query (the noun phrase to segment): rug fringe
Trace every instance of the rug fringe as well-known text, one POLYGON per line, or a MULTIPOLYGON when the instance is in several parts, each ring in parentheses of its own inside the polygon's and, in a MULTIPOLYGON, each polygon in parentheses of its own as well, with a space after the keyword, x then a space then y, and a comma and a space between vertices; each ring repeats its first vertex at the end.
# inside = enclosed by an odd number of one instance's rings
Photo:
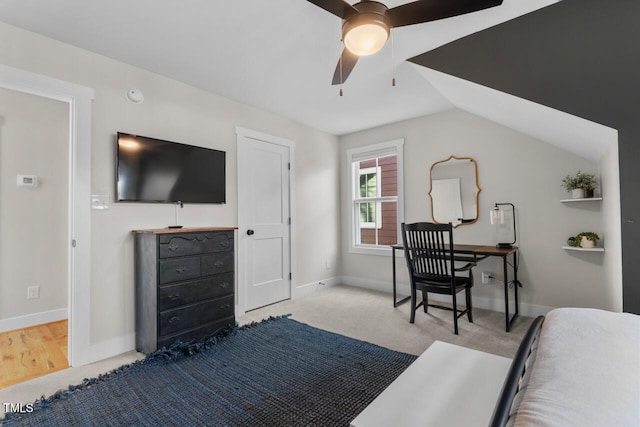
POLYGON ((219 334, 204 341, 193 343, 184 343, 178 340, 169 347, 164 347, 146 355, 146 357, 139 361, 133 363, 140 363, 144 365, 156 362, 158 360, 165 360, 174 361, 186 356, 193 355, 205 351, 219 342, 243 330, 253 328, 262 324, 290 317, 291 313, 285 315, 271 316, 258 322, 253 321, 240 327, 236 322, 235 326, 223 329, 219 334))
MULTIPOLYGON (((82 383, 78 385, 69 385, 67 389, 63 389, 59 390, 49 397, 42 396, 33 403, 33 410, 45 408, 55 401, 67 399, 71 395, 77 391, 89 388, 94 385, 108 379, 113 376, 130 369, 139 368, 150 364, 168 361, 173 362, 202 352, 216 345, 227 338, 236 334, 240 331, 253 328, 266 323, 288 318, 292 314, 283 314, 285 315, 271 316, 261 321, 253 321, 244 325, 240 326, 237 323, 233 326, 225 328, 217 335, 201 342, 191 343, 185 343, 177 341, 169 347, 164 347, 146 355, 145 358, 131 363, 123 365, 97 377, 83 379, 82 383)), ((19 420, 24 414, 17 412, 7 412, 4 418, 0 418, 0 425, 3 425, 5 421, 19 420)))

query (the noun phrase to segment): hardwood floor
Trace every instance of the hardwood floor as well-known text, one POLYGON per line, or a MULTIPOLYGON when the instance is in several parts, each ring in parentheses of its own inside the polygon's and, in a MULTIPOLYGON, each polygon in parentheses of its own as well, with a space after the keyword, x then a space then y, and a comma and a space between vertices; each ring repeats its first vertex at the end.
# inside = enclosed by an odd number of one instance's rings
POLYGON ((2 359, 2 364, 0 368, 0 389, 15 384, 60 370, 68 368, 67 350, 68 346, 68 323, 66 319, 56 322, 0 333, 0 355, 2 359))

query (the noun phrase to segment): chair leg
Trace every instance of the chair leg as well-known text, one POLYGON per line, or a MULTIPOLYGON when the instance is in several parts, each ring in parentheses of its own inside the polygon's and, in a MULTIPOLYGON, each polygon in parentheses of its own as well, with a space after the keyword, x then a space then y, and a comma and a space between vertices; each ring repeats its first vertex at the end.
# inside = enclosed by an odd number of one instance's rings
POLYGON ((422 290, 422 297, 424 313, 428 313, 428 295, 427 291, 422 290))
POLYGON ((471 293, 471 289, 473 286, 474 282, 474 278, 473 274, 471 270, 469 270, 469 278, 470 282, 469 286, 465 288, 466 294, 467 312, 467 316, 470 323, 473 323, 472 306, 471 293))
POLYGON ((457 303, 456 294, 454 290, 452 297, 453 297, 453 311, 454 327, 454 331, 455 335, 458 335, 458 324, 457 307, 457 303))
POLYGON ((412 283, 411 294, 411 309, 410 322, 412 325, 415 321, 416 301, 416 290, 414 285, 412 283))

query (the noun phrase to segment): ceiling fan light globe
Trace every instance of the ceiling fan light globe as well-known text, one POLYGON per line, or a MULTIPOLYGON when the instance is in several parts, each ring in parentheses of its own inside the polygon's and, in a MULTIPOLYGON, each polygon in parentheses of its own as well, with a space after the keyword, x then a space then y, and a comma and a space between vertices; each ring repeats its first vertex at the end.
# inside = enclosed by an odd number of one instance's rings
POLYGON ((364 56, 371 55, 379 51, 385 44, 389 36, 389 27, 375 23, 366 23, 361 25, 355 26, 347 30, 343 38, 346 48, 354 54, 360 56, 364 56))

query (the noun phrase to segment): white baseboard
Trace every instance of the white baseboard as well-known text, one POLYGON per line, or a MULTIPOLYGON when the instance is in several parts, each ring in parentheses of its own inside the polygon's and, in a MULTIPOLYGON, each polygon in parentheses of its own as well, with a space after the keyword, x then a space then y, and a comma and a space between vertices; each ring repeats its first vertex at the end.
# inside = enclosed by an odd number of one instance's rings
POLYGON ((305 284, 299 285, 293 288, 291 298, 296 299, 313 293, 321 290, 324 288, 338 285, 343 283, 341 277, 333 277, 320 280, 305 284))
MULTIPOLYGON (((339 283, 350 286, 360 287, 387 293, 392 293, 392 285, 386 281, 377 281, 369 279, 346 276, 339 279, 339 283)), ((475 296, 472 296, 473 306, 479 308, 499 312, 504 312, 504 299, 475 296)), ((556 307, 543 306, 524 303, 520 302, 519 307, 519 312, 522 316, 531 317, 536 317, 541 315, 545 315, 556 307)), ((398 300, 410 294, 410 285, 405 283, 397 283, 397 296, 398 300)), ((451 300, 446 296, 434 294, 428 298, 438 301, 445 302, 451 300)), ((510 301, 510 314, 513 314, 513 298, 510 301)), ((463 300, 460 305, 465 305, 463 300)))
MULTIPOLYGON (((327 287, 339 285, 343 283, 341 277, 333 277, 320 280, 305 284, 297 285, 291 289, 291 299, 295 299, 309 295, 321 290, 327 287)), ((246 313, 240 309, 240 305, 236 303, 235 308, 235 316, 238 317, 246 313)))
POLYGON ((68 309, 66 308, 59 309, 43 312, 20 316, 0 320, 0 332, 5 332, 34 326, 58 321, 63 320, 68 318, 68 309))

